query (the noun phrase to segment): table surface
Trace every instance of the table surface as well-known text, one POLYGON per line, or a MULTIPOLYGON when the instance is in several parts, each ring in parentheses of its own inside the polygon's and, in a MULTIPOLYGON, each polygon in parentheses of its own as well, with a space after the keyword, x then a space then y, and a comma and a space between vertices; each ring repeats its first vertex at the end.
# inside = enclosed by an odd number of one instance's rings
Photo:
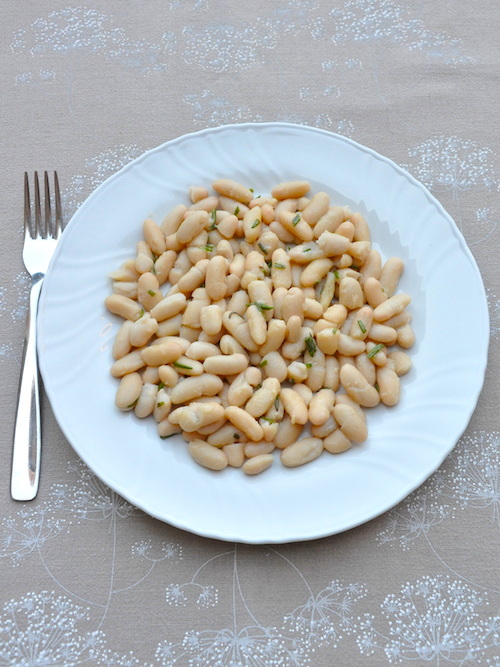
MULTIPOLYGON (((500 360, 498 151, 498 4, 490 0, 473 2, 381 0, 275 0, 251 4, 213 0, 98 0, 85 4, 52 0, 22 3, 4 2, 0 28, 2 188, 0 315, 2 385, 0 495, 0 663, 4 665, 273 665, 500 664, 499 634, 500 453, 498 391, 500 360), (305 124, 343 134, 394 160, 425 184, 455 220, 482 272, 490 313, 490 353, 484 388, 468 428, 439 470, 412 495, 381 517, 345 533, 315 541, 275 546, 246 546, 201 538, 149 518, 104 486, 78 458, 58 428, 46 396, 42 397, 44 455, 39 496, 32 503, 15 503, 9 496, 11 446, 29 283, 21 261, 23 171, 58 169, 67 220, 101 181, 146 150, 185 133, 220 124, 273 120, 305 124)), ((455 326, 470 327, 465 303, 458 305, 455 326)))

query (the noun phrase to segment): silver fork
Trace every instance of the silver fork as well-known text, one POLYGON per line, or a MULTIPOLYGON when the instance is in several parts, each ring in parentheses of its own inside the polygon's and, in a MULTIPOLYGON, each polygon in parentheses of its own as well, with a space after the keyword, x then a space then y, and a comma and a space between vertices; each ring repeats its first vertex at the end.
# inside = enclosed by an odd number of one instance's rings
POLYGON ((62 232, 62 215, 58 175, 54 171, 54 216, 52 212, 48 172, 44 172, 43 186, 44 190, 44 204, 42 213, 40 186, 38 172, 34 172, 34 217, 31 212, 29 177, 25 171, 24 180, 24 235, 23 260, 26 268, 31 277, 31 286, 26 326, 26 333, 21 371, 14 436, 11 484, 11 495, 14 500, 26 501, 31 500, 37 495, 40 471, 41 449, 41 434, 39 388, 39 377, 36 344, 36 325, 38 302, 43 280, 62 232))

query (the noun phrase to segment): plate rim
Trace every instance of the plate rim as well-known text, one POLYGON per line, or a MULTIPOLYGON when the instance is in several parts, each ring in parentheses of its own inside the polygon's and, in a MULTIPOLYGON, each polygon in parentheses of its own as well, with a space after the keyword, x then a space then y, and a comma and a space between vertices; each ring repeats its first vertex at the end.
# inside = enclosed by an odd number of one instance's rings
MULTIPOLYGON (((251 122, 220 125, 182 134, 149 149, 109 176, 90 193, 68 222, 66 234, 76 227, 78 220, 85 216, 86 208, 92 204, 92 200, 111 184, 153 154, 161 152, 184 141, 208 134, 215 134, 229 130, 262 129, 285 129, 297 132, 310 132, 343 142, 379 161, 387 164, 423 193, 428 201, 446 221, 448 226, 474 273, 481 290, 482 330, 482 346, 477 355, 475 391, 471 393, 469 407, 462 412, 462 416, 449 439, 453 444, 442 453, 437 464, 429 465, 421 475, 388 505, 384 502, 383 507, 375 509, 369 516, 338 525, 336 529, 326 528, 322 533, 314 529, 310 534, 303 530, 300 536, 280 537, 275 539, 252 537, 225 533, 222 529, 218 531, 194 529, 188 522, 167 518, 149 508, 131 493, 121 489, 119 484, 108 481, 96 467, 89 465, 79 446, 69 435, 70 429, 62 415, 56 414, 57 408, 52 408, 55 418, 70 446, 99 479, 128 502, 155 519, 199 536, 218 540, 254 544, 279 544, 315 540, 341 533, 369 522, 392 509, 419 488, 442 464, 455 447, 466 429, 475 410, 484 385, 490 341, 490 323, 486 292, 479 267, 459 228, 439 200, 429 191, 427 187, 394 161, 371 148, 352 139, 327 130, 306 125, 277 121, 261 122, 251 122)), ((56 403, 50 381, 50 373, 41 347, 43 336, 38 335, 39 365, 46 393, 52 406, 56 403)), ((40 312, 37 324, 39 334, 46 300, 44 285, 40 297, 40 312)), ((59 243, 46 275, 50 275, 64 244, 59 243)))

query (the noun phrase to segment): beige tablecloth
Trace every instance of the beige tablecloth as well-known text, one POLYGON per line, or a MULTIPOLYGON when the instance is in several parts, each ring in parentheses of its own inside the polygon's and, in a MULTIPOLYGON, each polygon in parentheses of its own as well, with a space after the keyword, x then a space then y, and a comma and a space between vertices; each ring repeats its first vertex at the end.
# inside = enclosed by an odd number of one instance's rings
MULTIPOLYGON (((499 630, 500 457, 498 381, 500 370, 498 151, 498 4, 492 0, 332 0, 274 0, 252 3, 211 0, 94 0, 89 3, 5 0, 1 14, 1 190, 0 365, 2 372, 0 499, 0 665, 271 665, 500 664, 499 630), (23 170, 59 170, 66 220, 102 180, 148 149, 184 133, 219 124, 272 120, 301 123, 343 134, 396 161, 428 187, 455 220, 482 271, 490 312, 490 355, 484 388, 469 426, 443 465, 425 484, 394 509, 361 527, 318 541, 276 546, 244 546, 200 538, 147 517, 108 489, 79 460, 59 430, 45 395, 43 401, 44 454, 40 491, 34 503, 15 503, 9 495, 11 445, 29 282, 21 262, 23 170)), ((467 303, 458 303, 450 329, 476 326, 467 318, 467 303)))

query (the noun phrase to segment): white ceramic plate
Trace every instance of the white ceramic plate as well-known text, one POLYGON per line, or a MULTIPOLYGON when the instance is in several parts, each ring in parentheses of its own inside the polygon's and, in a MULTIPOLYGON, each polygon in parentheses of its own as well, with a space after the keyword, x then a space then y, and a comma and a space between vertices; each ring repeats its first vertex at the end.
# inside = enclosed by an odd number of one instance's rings
POLYGON ((180 137, 144 154, 103 183, 80 208, 66 229, 44 283, 39 320, 39 348, 43 380, 56 418, 75 451, 107 485, 152 516, 186 530, 213 538, 251 543, 278 543, 317 538, 340 532, 370 520, 398 503, 437 469, 467 426, 483 383, 489 331, 485 294, 478 268, 454 222, 426 189, 391 161, 346 138, 313 128, 281 123, 230 125, 180 137), (379 407, 368 412, 369 440, 340 456, 324 455, 304 467, 286 470, 278 461, 261 476, 248 477, 235 468, 216 473, 200 468, 189 457, 181 438, 159 439, 153 419, 140 420, 130 413, 121 413, 113 406, 117 381, 110 376, 111 343, 120 321, 106 312, 102 302, 111 289, 107 274, 133 253, 147 215, 159 220, 176 203, 187 202, 187 188, 193 184, 207 185, 219 177, 231 177, 254 188, 256 193, 266 193, 278 182, 303 178, 311 181, 312 191, 327 190, 334 202, 362 212, 369 220, 374 242, 385 258, 397 254, 407 266, 399 287, 411 294, 417 343, 411 353, 415 367, 402 380, 402 400, 396 408, 379 407), (460 303, 467 303, 467 323, 457 317, 460 303))

